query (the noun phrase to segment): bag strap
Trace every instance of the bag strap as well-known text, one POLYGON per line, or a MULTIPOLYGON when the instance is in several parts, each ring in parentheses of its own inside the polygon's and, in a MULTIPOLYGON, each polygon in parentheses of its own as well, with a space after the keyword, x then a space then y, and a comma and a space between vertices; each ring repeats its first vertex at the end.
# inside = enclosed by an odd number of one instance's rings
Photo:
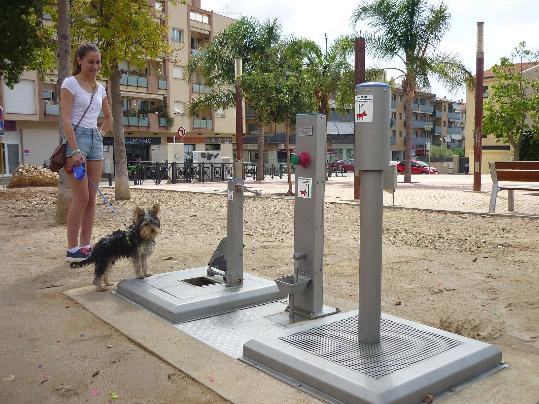
MULTIPOLYGON (((74 128, 74 132, 76 130, 85 116, 93 101, 94 96, 97 89, 97 82, 96 85, 92 93, 90 101, 85 111, 79 121, 74 128)), ((67 140, 64 136, 62 144, 66 144, 67 142, 67 140)))
POLYGON ((74 129, 75 130, 76 130, 85 116, 93 101, 94 96, 97 89, 97 84, 96 82, 96 86, 93 91, 91 97, 90 101, 85 111, 77 124, 74 129))

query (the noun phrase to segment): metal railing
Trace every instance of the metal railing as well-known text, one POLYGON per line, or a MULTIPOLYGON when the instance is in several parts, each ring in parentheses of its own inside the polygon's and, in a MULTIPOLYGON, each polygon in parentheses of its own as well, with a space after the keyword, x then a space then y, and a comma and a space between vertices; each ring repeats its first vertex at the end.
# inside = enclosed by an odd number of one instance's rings
POLYGON ((147 88, 148 86, 148 81, 146 77, 144 77, 133 75, 122 74, 120 81, 121 86, 122 85, 147 88))
MULTIPOLYGON (((152 181, 157 185, 166 180, 173 184, 185 182, 189 183, 194 182, 219 182, 226 181, 233 176, 233 163, 177 163, 142 161, 137 162, 127 162, 129 180, 134 182, 134 185, 141 185, 146 181, 152 181)), ((277 177, 281 179, 288 174, 286 162, 276 164, 264 164, 264 178, 268 177, 272 179, 277 177)), ((244 163, 244 179, 251 178, 254 180, 257 178, 257 167, 256 163, 244 163)), ((335 176, 344 176, 347 172, 341 167, 336 167, 328 166, 327 171, 328 177, 335 176)), ((292 167, 292 173, 294 173, 294 167, 292 167)))

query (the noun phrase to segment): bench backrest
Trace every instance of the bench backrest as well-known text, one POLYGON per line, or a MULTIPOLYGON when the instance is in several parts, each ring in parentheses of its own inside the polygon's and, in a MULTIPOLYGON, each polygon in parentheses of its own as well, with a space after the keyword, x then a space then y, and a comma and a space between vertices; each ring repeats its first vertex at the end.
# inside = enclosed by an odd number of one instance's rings
POLYGON ((514 161, 512 162, 499 162, 489 163, 490 167, 491 175, 493 181, 532 182, 539 182, 539 161, 514 161))

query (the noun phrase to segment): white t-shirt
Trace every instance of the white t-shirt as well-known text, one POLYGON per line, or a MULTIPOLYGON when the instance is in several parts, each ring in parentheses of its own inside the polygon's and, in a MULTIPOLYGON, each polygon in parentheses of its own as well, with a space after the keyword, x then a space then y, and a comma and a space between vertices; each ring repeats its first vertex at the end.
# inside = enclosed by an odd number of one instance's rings
MULTIPOLYGON (((74 76, 69 76, 62 82, 61 89, 65 88, 73 95, 74 99, 72 109, 72 116, 71 118, 73 125, 76 125, 79 121, 89 105, 92 94, 83 88, 81 86, 74 76)), ((79 126, 87 128, 97 128, 97 119, 102 107, 103 100, 107 95, 104 86, 98 82, 92 103, 83 119, 80 122, 79 126)))

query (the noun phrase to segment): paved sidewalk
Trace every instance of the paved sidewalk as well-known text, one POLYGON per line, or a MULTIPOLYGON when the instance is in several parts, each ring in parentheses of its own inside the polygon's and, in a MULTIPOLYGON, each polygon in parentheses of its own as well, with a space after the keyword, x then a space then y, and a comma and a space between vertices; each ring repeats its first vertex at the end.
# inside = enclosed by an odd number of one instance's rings
MULTIPOLYGON (((490 175, 482 175, 482 192, 473 192, 473 175, 445 175, 413 175, 411 184, 403 184, 403 176, 398 175, 398 185, 394 197, 394 206, 406 208, 436 210, 457 212, 488 213, 489 207, 492 183, 490 175)), ((502 191, 498 193, 496 213, 535 216, 539 216, 539 188, 538 191, 515 191, 515 211, 512 213, 507 211, 507 191, 502 191)), ((152 180, 146 180, 143 184, 132 188, 156 189, 186 192, 226 193, 226 182, 219 182, 166 184, 166 180, 157 186, 152 180)), ((326 185, 326 202, 353 202, 353 175, 349 173, 342 177, 330 177, 326 185)), ((261 190, 263 195, 282 196, 287 192, 288 188, 286 177, 282 179, 276 178, 272 179, 268 178, 262 182, 257 182, 250 179, 246 179, 246 187, 261 190)), ((384 192, 384 206, 393 206, 393 197, 390 193, 384 192)))

